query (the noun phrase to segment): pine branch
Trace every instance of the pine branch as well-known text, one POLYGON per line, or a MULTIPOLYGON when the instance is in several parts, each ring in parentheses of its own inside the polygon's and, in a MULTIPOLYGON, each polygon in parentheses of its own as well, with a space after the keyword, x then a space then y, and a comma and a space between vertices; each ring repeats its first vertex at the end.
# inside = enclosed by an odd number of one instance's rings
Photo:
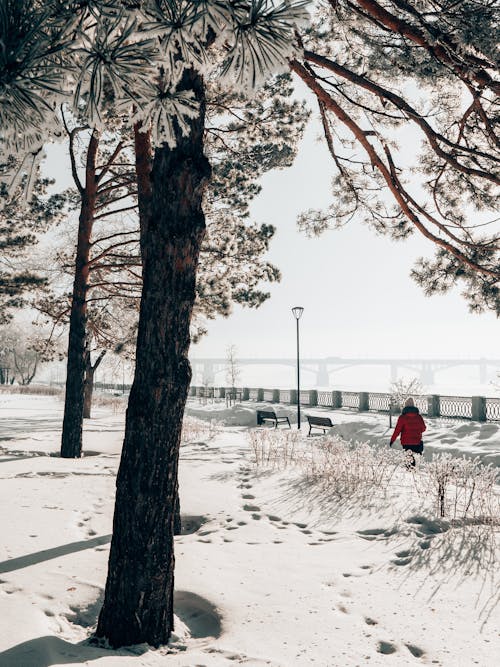
POLYGON ((349 115, 319 84, 311 73, 298 61, 294 60, 290 64, 292 69, 308 86, 314 92, 324 105, 328 109, 350 130, 356 139, 366 152, 373 167, 379 171, 398 204, 406 216, 423 235, 434 243, 447 251, 466 265, 481 274, 490 276, 498 280, 500 279, 500 272, 478 264, 453 244, 433 234, 423 223, 408 203, 411 199, 403 187, 395 173, 391 172, 368 139, 365 132, 349 115))

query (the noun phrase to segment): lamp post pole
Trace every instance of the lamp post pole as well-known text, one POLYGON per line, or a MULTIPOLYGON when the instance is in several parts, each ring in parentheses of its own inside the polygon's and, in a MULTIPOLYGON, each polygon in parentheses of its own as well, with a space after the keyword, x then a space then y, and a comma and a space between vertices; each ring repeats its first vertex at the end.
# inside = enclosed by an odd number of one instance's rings
POLYGON ((297 427, 300 431, 301 425, 300 402, 300 357, 299 334, 299 321, 302 315, 304 308, 302 307, 293 307, 292 312, 296 320, 296 344, 297 374, 297 427))

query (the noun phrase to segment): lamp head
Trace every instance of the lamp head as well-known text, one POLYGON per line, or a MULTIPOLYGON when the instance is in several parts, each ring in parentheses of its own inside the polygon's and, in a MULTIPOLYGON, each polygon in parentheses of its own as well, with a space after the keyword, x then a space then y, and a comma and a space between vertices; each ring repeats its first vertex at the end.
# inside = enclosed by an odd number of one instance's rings
POLYGON ((296 320, 299 320, 301 317, 304 310, 304 308, 299 306, 297 306, 292 308, 292 312, 296 320))

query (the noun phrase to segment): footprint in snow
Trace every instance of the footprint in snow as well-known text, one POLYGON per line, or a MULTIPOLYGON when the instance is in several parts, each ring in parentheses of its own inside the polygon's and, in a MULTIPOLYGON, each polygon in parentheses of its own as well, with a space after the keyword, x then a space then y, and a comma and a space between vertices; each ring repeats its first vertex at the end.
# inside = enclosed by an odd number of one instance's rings
POLYGON ((250 512, 256 512, 260 511, 260 507, 259 507, 255 505, 245 504, 243 507, 244 510, 250 512))
POLYGON ((404 566, 408 565, 411 561, 411 557, 407 558, 405 558, 395 559, 391 561, 394 565, 400 566, 404 566))
POLYGON ((261 515, 254 513, 250 516, 252 516, 252 519, 256 520, 260 520, 261 519, 261 515))
POLYGON ((373 626, 378 624, 378 621, 370 617, 365 617, 364 620, 367 625, 373 626))
POLYGON ((399 558, 406 558, 410 556, 411 552, 410 550, 404 550, 402 551, 396 552, 395 556, 396 555, 399 558))
POLYGON ((405 644, 405 645, 413 656, 417 658, 419 658, 423 656, 424 655, 424 651, 418 647, 414 645, 410 644, 405 644))
POLYGON ((42 593, 41 592, 40 597, 47 600, 52 600, 56 599, 51 595, 46 593, 42 593))
POLYGON ((255 496, 251 494, 243 494, 242 497, 244 499, 255 499, 255 496))
POLYGON ((301 529, 303 529, 307 528, 307 524, 303 523, 295 522, 294 525, 301 529))
POLYGON ((366 540, 386 539, 398 532, 397 528, 386 529, 380 528, 375 528, 371 529, 368 529, 356 531, 359 537, 366 540))
POLYGON ((4 592, 9 595, 16 593, 21 592, 23 589, 14 585, 10 585, 9 587, 4 589, 4 592))
POLYGON ((274 515, 267 515, 267 517, 269 520, 275 522, 280 521, 282 520, 278 517, 274 515))
POLYGON ((394 653, 398 650, 397 649, 395 645, 389 642, 383 641, 379 641, 377 648, 377 651, 382 654, 387 655, 394 653))

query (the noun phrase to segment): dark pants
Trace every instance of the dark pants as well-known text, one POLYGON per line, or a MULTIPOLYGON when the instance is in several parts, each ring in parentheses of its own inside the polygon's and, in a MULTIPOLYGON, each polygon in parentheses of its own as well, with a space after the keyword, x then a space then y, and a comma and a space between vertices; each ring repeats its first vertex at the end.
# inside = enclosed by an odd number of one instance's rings
POLYGON ((423 451, 423 442, 419 443, 421 444, 415 445, 403 445, 403 450, 408 453, 408 467, 415 467, 416 464, 414 456, 415 453, 422 455, 423 451))

